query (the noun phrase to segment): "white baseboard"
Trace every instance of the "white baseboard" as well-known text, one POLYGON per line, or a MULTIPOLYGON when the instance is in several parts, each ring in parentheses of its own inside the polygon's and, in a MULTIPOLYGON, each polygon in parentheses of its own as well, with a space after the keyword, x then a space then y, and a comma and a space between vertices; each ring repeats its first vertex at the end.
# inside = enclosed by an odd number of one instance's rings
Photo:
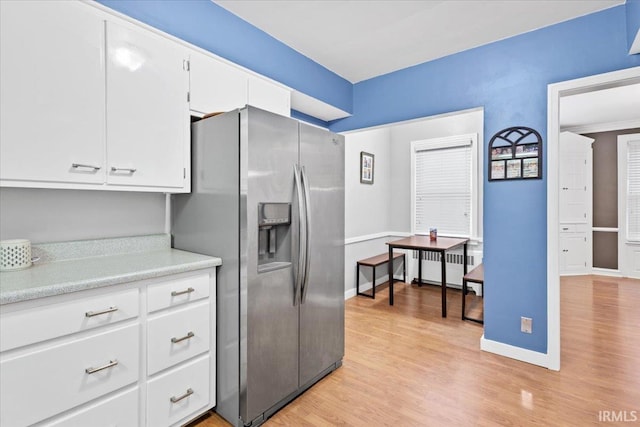
POLYGON ((486 340, 483 334, 481 338, 480 345, 481 350, 489 352, 542 367, 549 368, 548 354, 521 348, 491 340, 486 340))
POLYGON ((354 288, 348 289, 350 290, 345 291, 345 300, 347 300, 355 296, 356 296, 356 289, 354 288))

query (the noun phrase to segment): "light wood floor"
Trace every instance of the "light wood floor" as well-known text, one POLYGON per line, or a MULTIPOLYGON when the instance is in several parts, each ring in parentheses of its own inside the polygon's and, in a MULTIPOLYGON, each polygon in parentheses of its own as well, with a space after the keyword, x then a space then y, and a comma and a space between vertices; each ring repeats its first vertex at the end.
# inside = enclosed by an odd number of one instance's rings
MULTIPOLYGON (((460 291, 448 290, 449 318, 440 318, 439 288, 428 286, 420 288, 403 284, 395 285, 395 307, 388 306, 388 290, 377 293, 375 300, 358 297, 346 301, 346 352, 343 366, 325 378, 266 422, 266 426, 578 426, 598 425, 600 411, 627 411, 627 420, 635 413, 640 421, 640 281, 590 276, 561 279, 562 352, 561 368, 558 372, 480 351, 479 342, 483 332, 482 325, 460 320, 460 291)), ((224 420, 214 414, 197 423, 197 427, 229 426, 224 420)), ((608 421, 600 425, 617 425, 608 421)), ((618 425, 638 425, 632 422, 618 425)))

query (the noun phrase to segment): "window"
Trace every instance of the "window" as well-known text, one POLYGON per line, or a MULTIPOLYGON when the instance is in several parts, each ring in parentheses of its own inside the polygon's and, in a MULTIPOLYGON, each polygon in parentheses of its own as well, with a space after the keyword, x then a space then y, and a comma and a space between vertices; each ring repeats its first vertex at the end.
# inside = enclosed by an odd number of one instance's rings
POLYGON ((640 241, 640 140, 633 140, 627 142, 627 207, 626 211, 627 221, 627 241, 640 241))
POLYGON ((473 237, 477 236, 477 227, 475 223, 477 216, 477 179, 473 179, 477 170, 477 134, 471 134, 451 137, 416 141, 412 142, 412 171, 413 233, 418 234, 428 234, 431 228, 437 228, 438 236, 473 237))

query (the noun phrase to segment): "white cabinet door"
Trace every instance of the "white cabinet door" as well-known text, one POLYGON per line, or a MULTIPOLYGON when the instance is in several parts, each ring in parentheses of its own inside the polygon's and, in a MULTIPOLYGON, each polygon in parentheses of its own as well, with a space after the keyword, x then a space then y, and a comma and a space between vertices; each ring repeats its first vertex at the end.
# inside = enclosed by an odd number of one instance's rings
POLYGON ((196 417, 202 411, 208 407, 211 407, 209 394, 211 378, 209 374, 210 361, 208 356, 190 361, 175 369, 159 375, 148 382, 147 393, 147 426, 167 426, 196 417))
POLYGON ((190 104, 191 110, 205 114, 215 112, 224 112, 242 107, 247 104, 247 94, 248 74, 240 70, 206 55, 193 51, 190 56, 190 89, 191 93, 190 104))
POLYGON ((561 223, 589 223, 591 207, 592 145, 593 139, 568 132, 562 132, 560 138, 559 180, 560 186, 560 192, 559 215, 561 223))
POLYGON ((0 99, 0 179, 8 180, 43 181, 85 183, 102 183, 104 179, 104 110, 105 106, 104 73, 104 22, 85 5, 77 2, 25 1, 0 1, 0 85, 2 92, 0 99))
POLYGON ((23 355, 3 360, 0 364, 3 379, 0 383, 0 425, 13 426, 29 425, 138 381, 139 375, 139 325, 135 324, 129 326, 39 350, 23 355))
POLYGON ((139 425, 139 410, 138 399, 139 387, 133 389, 102 401, 98 403, 87 406, 78 411, 74 412, 68 416, 55 420, 52 424, 46 423, 45 427, 95 427, 134 426, 139 425))
POLYGON ((290 92, 287 90, 265 80, 255 77, 250 77, 248 83, 248 104, 272 112, 289 117, 290 115, 290 92))
POLYGON ((560 233, 560 274, 584 274, 587 270, 587 260, 588 256, 587 252, 588 248, 586 236, 586 233, 560 233))
POLYGON ((127 185, 181 188, 185 186, 187 173, 184 169, 188 159, 185 151, 189 144, 189 116, 188 93, 189 77, 186 68, 186 52, 181 46, 155 34, 124 23, 107 22, 107 58, 106 62, 107 78, 106 82, 107 102, 107 183, 114 185, 127 185))
POLYGON ((181 310, 170 312, 148 321, 148 375, 153 374, 209 350, 210 346, 210 303, 208 300, 196 305, 190 305, 181 310))

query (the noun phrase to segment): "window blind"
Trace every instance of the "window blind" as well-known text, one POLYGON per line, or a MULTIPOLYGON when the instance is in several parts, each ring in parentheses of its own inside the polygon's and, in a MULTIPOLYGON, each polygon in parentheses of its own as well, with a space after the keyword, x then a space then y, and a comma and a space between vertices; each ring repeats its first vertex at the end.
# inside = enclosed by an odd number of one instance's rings
POLYGON ((627 239, 630 241, 640 241, 640 141, 628 141, 627 154, 627 239))
POLYGON ((471 142, 467 139, 463 145, 449 146, 417 149, 415 153, 415 232, 419 234, 428 233, 430 228, 437 228, 439 235, 459 236, 470 237, 471 231, 472 188, 471 182, 472 170, 471 165, 472 159, 471 142))

